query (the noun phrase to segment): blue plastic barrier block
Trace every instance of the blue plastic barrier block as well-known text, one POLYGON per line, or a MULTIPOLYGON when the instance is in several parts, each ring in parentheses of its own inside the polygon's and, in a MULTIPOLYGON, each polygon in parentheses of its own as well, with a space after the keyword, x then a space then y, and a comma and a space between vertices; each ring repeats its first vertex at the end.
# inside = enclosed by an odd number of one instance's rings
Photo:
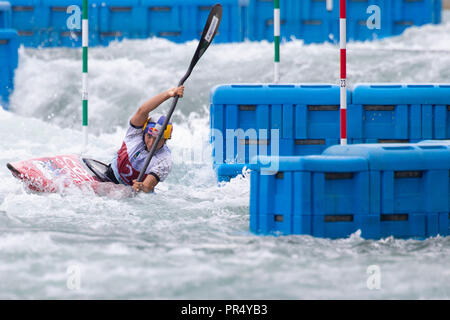
POLYGON ((433 3, 434 5, 432 22, 435 24, 440 24, 442 21, 442 11, 443 7, 442 0, 434 0, 433 3))
MULTIPOLYGON (((415 25, 419 26, 428 23, 441 23, 441 18, 442 4, 441 0, 351 0, 347 0, 347 40, 359 41, 379 39, 400 34, 407 28, 415 25), (374 23, 379 22, 379 27, 374 23)), ((334 42, 339 42, 339 0, 334 0, 331 26, 334 42)))
MULTIPOLYGON (((392 35, 392 24, 391 1, 379 0, 369 0, 365 1, 357 0, 347 0, 347 39, 350 40, 360 41, 380 39, 392 35), (373 19, 378 12, 380 18, 378 21, 373 19), (379 29, 374 23, 379 22, 379 29)), ((335 38, 335 42, 339 42, 339 0, 333 0, 333 28, 332 32, 335 38)))
POLYGON ((430 23, 438 23, 440 19, 438 12, 439 1, 433 0, 404 0, 400 1, 392 1, 392 8, 393 30, 394 35, 402 33, 407 27, 415 25, 415 26, 419 26, 430 23))
MULTIPOLYGON (((339 39, 335 39, 333 32, 333 24, 334 18, 333 10, 327 10, 327 5, 326 1, 308 0, 303 1, 292 1, 297 5, 290 8, 296 14, 290 22, 293 24, 293 34, 296 38, 303 39, 306 44, 311 43, 329 41, 339 41, 339 39)), ((339 8, 339 4, 337 4, 337 8, 339 8)))
MULTIPOLYGON (((221 173, 228 170, 222 168, 228 164, 247 164, 254 155, 302 155, 319 154, 329 146, 339 143, 340 130, 339 119, 339 87, 332 85, 287 85, 241 84, 243 85, 224 85, 213 88, 210 95, 211 135, 215 167, 220 166, 221 173)), ((350 100, 350 91, 348 98, 350 100)))
POLYGON ((248 164, 225 163, 223 164, 219 164, 215 165, 215 170, 217 174, 219 183, 220 182, 226 182, 230 181, 231 178, 238 176, 238 175, 243 173, 243 170, 248 169, 248 164))
POLYGON ((251 170, 250 222, 251 232, 266 234, 278 233, 283 234, 308 234, 331 238, 348 236, 362 226, 355 222, 363 220, 354 217, 368 215, 369 187, 367 160, 357 157, 339 157, 308 156, 304 157, 258 157, 256 163, 250 165, 251 170), (341 223, 335 228, 330 228, 330 222, 341 223))
POLYGON ((445 237, 449 235, 450 235, 449 230, 450 232, 449 225, 450 213, 446 212, 444 213, 427 213, 427 237, 431 237, 440 236, 445 237))
POLYGON ((361 231, 361 237, 368 239, 380 239, 379 224, 379 217, 375 215, 345 215, 341 216, 329 215, 321 215, 319 216, 314 216, 312 222, 312 230, 311 235, 316 237, 333 239, 342 238, 346 238, 359 230, 361 231))
MULTIPOLYGON (((241 41, 243 40, 242 33, 243 33, 242 18, 242 7, 239 0, 227 0, 219 2, 223 8, 223 14, 220 27, 214 41, 218 43, 225 43, 241 41)), ((188 21, 194 24, 194 39, 200 39, 201 35, 209 14, 211 7, 218 2, 215 0, 205 0, 199 1, 195 1, 188 7, 190 11, 188 21), (191 17, 197 17, 194 19, 191 17)))
POLYGON ((34 17, 37 19, 36 28, 39 35, 39 46, 50 47, 58 47, 62 46, 75 47, 81 47, 81 30, 69 30, 67 23, 67 19, 71 16, 67 12, 68 7, 71 5, 75 5, 82 9, 82 0, 76 0, 69 2, 66 0, 41 0, 41 15, 34 17))
MULTIPOLYGON (((273 0, 249 0, 247 12, 247 19, 246 28, 247 26, 245 37, 246 38, 252 41, 257 41, 266 40, 273 41, 274 37, 274 4, 273 0)), ((292 27, 296 25, 295 16, 299 11, 297 1, 280 0, 280 25, 282 38, 289 39, 292 34, 292 27)))
MULTIPOLYGON (((280 12, 281 36, 283 40, 289 40, 293 37, 299 39, 303 39, 305 43, 323 42, 336 40, 333 30, 333 27, 338 31, 338 26, 336 29, 333 22, 338 22, 339 16, 339 2, 336 9, 328 11, 326 1, 324 0, 306 0, 298 1, 280 0, 280 12)), ((250 0, 247 9, 248 13, 246 21, 246 39, 257 41, 266 40, 273 41, 274 26, 273 23, 274 7, 273 0, 250 0)))
POLYGON ((250 231, 259 234, 308 234, 313 236, 329 238, 343 238, 361 229, 362 238, 377 239, 392 236, 399 238, 417 238, 421 239, 432 236, 447 236, 449 232, 449 204, 450 142, 427 141, 419 144, 401 145, 402 144, 333 146, 319 156, 293 157, 259 157, 251 164, 250 221, 250 231))
POLYGON ((405 142, 416 142, 428 138, 444 139, 448 137, 450 123, 447 119, 447 106, 450 102, 450 85, 414 85, 392 84, 361 84, 354 87, 352 97, 352 102, 348 107, 347 119, 348 127, 348 137, 349 143, 405 142))
POLYGON ((9 96, 13 89, 14 81, 14 72, 17 67, 18 61, 18 49, 19 45, 17 31, 10 29, 1 29, 0 32, 0 95, 1 105, 6 108, 9 100, 9 96))
POLYGON ((371 197, 370 206, 370 214, 409 214, 443 212, 449 212, 449 181, 450 159, 450 144, 410 144, 406 145, 398 144, 374 144, 339 146, 333 146, 324 151, 323 155, 338 155, 359 156, 367 159, 369 164, 371 197))
MULTIPOLYGON (((69 47, 81 47, 81 26, 82 0, 66 1, 68 0, 12 0, 13 26, 17 30, 22 44, 33 47, 58 47, 62 46, 69 47), (67 23, 69 18, 75 14, 75 10, 68 11, 69 6, 77 6, 80 10, 80 26, 70 30, 67 23)), ((94 46, 98 44, 98 14, 96 10, 97 4, 95 1, 89 3, 89 45, 94 46)))
POLYGON ((422 239, 427 237, 427 215, 424 213, 411 213, 407 214, 381 214, 380 223, 380 238, 384 238, 392 236, 396 238, 415 238, 422 239))
MULTIPOLYGON (((142 21, 142 37, 161 37, 176 42, 184 42, 200 38, 208 16, 211 9, 218 1, 212 0, 142 0, 140 6, 142 21)), ((220 27, 214 41, 217 42, 230 42, 241 41, 242 21, 240 0, 226 0, 221 2, 223 9, 223 14, 220 27)))
POLYGON ((147 0, 142 0, 141 3, 144 20, 143 19, 144 36, 165 38, 175 42, 181 42, 185 41, 183 33, 184 22, 182 18, 186 18, 183 14, 182 1, 158 0, 159 1, 147 0))
POLYGON ((11 6, 9 2, 4 1, 0 1, 0 29, 4 29, 11 28, 11 6))
POLYGON ((19 37, 20 43, 26 46, 37 47, 40 43, 40 38, 39 33, 37 29, 37 24, 42 14, 42 8, 40 0, 11 0, 12 18, 12 28, 17 30, 19 37))
MULTIPOLYGON (((439 213, 439 235, 444 236, 442 237, 449 236, 450 234, 450 213, 446 212, 444 213, 439 213)), ((429 236, 432 236, 432 234, 429 234, 429 236)))
POLYGON ((435 85, 435 91, 436 95, 435 99, 426 101, 429 102, 422 105, 422 139, 450 139, 450 84, 446 85, 443 84, 439 85, 435 85))
POLYGON ((106 2, 100 2, 97 4, 98 8, 99 42, 102 45, 107 45, 112 41, 117 40, 121 40, 124 38, 137 38, 142 32, 142 14, 139 6, 140 2, 139 0, 109 0, 106 2))

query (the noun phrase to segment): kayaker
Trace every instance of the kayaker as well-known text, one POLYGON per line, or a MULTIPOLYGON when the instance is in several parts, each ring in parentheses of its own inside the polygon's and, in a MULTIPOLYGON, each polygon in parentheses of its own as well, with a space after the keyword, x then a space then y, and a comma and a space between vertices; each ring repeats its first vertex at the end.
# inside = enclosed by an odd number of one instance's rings
POLYGON ((171 171, 172 165, 171 152, 165 142, 172 137, 173 124, 169 122, 161 139, 158 144, 157 149, 146 171, 142 182, 136 182, 140 172, 143 168, 147 157, 165 120, 165 116, 149 114, 153 111, 165 101, 176 96, 183 97, 184 91, 184 85, 177 88, 172 88, 157 95, 145 102, 136 112, 131 119, 122 146, 115 156, 106 173, 109 179, 116 184, 121 184, 130 185, 136 191, 152 192, 157 184, 165 180, 171 171))

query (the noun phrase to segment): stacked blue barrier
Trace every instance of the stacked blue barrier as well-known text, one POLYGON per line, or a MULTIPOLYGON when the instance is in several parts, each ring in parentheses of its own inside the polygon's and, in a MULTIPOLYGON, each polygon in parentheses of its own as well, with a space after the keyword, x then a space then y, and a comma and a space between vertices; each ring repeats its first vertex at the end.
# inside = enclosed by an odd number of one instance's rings
MULTIPOLYGON (((347 36, 348 40, 358 40, 362 41, 367 40, 377 39, 393 35, 393 13, 392 7, 394 3, 404 1, 402 0, 389 1, 379 0, 369 0, 367 1, 350 1, 347 8, 347 36), (373 14, 379 14, 379 18, 368 23, 368 21, 373 14), (370 25, 375 22, 380 24, 378 28, 370 25), (369 6, 378 6, 374 8, 369 6)), ((339 16, 337 12, 334 16, 334 26, 338 25, 339 21, 338 20, 339 16)), ((334 29, 334 33, 339 40, 339 31, 334 29)), ((339 3, 335 8, 339 9, 339 3)))
POLYGON ((12 28, 16 29, 18 33, 20 42, 23 46, 36 47, 40 45, 39 27, 40 29, 39 21, 41 16, 43 15, 42 11, 41 0, 12 0, 10 1, 12 8, 12 28))
MULTIPOLYGON (((249 0, 248 3, 246 21, 247 21, 245 33, 245 38, 254 41, 268 40, 272 42, 274 35, 274 4, 273 0, 249 0)), ((280 12, 280 25, 281 35, 288 37, 292 34, 292 27, 295 22, 295 8, 298 12, 298 5, 296 1, 280 0, 280 8, 284 8, 280 12)))
MULTIPOLYGON (((81 8, 82 0, 70 1, 70 5, 66 0, 41 0, 39 8, 40 15, 38 20, 36 22, 36 32, 37 32, 35 41, 41 46, 48 47, 55 47, 64 46, 68 47, 81 46, 81 31, 73 29, 74 30, 69 29, 67 25, 67 21, 72 13, 68 14, 67 11, 69 5, 80 6, 81 8)), ((77 21, 81 23, 81 19, 77 21)))
POLYGON ((12 28, 11 27, 11 7, 9 2, 1 1, 0 2, 0 29, 12 28))
MULTIPOLYGON (((321 1, 313 0, 298 1, 280 0, 280 19, 281 35, 282 39, 287 40, 292 38, 303 39, 305 43, 322 42, 333 39, 333 30, 339 34, 338 26, 333 26, 334 17, 339 17, 339 10, 334 10, 328 11, 325 0, 321 1)), ((274 24, 273 26, 274 5, 272 0, 250 0, 248 10, 246 38, 253 41, 266 40, 273 41, 274 24)), ((339 8, 339 3, 336 7, 339 8)))
MULTIPOLYGON (((300 155, 319 154, 327 147, 338 143, 340 135, 339 120, 339 112, 340 90, 338 86, 325 84, 285 85, 243 84, 239 85, 223 85, 213 88, 210 96, 211 136, 213 148, 214 166, 220 181, 228 180, 240 173, 255 155, 300 155)), ((348 101, 352 101, 348 93, 348 101)))
MULTIPOLYGON (((126 38, 145 38, 155 36, 169 39, 176 42, 183 42, 199 38, 210 7, 215 4, 216 0, 94 0, 89 2, 90 46, 106 45, 111 41, 126 38)), ((378 38, 400 34, 407 26, 441 22, 441 0, 369 0, 365 1, 349 0, 347 4, 347 19, 348 39, 363 40, 378 38), (381 29, 371 29, 367 28, 367 21, 373 12, 367 10, 372 4, 380 7, 381 29)), ((66 22, 71 14, 66 11, 69 6, 74 5, 81 7, 81 0, 11 0, 12 8, 12 27, 17 29, 22 43, 26 46, 60 46, 77 47, 81 45, 80 29, 68 30, 66 22)), ((303 39, 306 43, 330 41, 335 42, 339 41, 339 0, 333 0, 331 10, 327 10, 326 0, 281 0, 281 37, 287 40, 293 38, 303 39)), ((273 41, 273 0, 224 0, 220 2, 224 9, 221 27, 215 41, 220 42, 235 42, 247 39, 256 41, 265 40, 273 41)))
POLYGON ((17 31, 10 29, 0 29, 0 104, 5 108, 7 108, 9 100, 9 96, 12 91, 14 87, 14 72, 17 66, 18 62, 18 49, 19 45, 17 31))
MULTIPOLYGON (((242 169, 247 166, 254 155, 275 155, 272 150, 278 155, 285 156, 320 154, 327 147, 339 143, 339 133, 340 121, 338 112, 340 100, 338 87, 331 85, 278 85, 245 84, 241 85, 224 85, 213 88, 210 97, 210 110, 214 164, 219 180, 224 181, 241 173, 242 169), (242 135, 250 129, 256 130, 255 137, 260 139, 246 141, 233 135, 227 137, 226 130, 233 130, 242 135), (278 129, 280 133, 273 139, 270 134, 272 129, 278 129), (258 135, 262 128, 267 136, 262 139, 258 135), (278 149, 274 149, 273 141, 278 141, 278 149)), ((362 143, 408 143, 428 139, 450 139, 450 85, 440 84, 427 85, 383 84, 361 84, 348 91, 347 131, 349 144, 362 143)))
MULTIPOLYGON (((89 2, 89 46, 107 45, 112 41, 127 38, 145 38, 154 36, 168 39, 177 42, 183 42, 200 38, 205 23, 210 9, 216 2, 215 0, 111 0, 103 1, 95 0, 89 2)), ((17 29, 22 43, 26 46, 39 47, 37 46, 52 47, 56 46, 81 47, 81 28, 68 29, 67 21, 76 11, 66 11, 71 6, 78 6, 82 11, 82 0, 11 0, 12 6, 12 26, 17 29)), ((225 0, 221 2, 223 9, 223 17, 220 30, 215 39, 216 42, 234 42, 243 40, 243 17, 241 13, 242 7, 239 0, 225 0)))
POLYGON ((315 1, 312 0, 308 1, 301 1, 297 2, 299 6, 298 11, 299 13, 298 24, 294 24, 296 27, 291 29, 295 32, 293 34, 296 38, 303 39, 305 43, 309 43, 329 41, 339 41, 339 37, 332 34, 334 30, 339 34, 337 25, 332 26, 334 21, 333 16, 337 14, 339 18, 339 12, 335 9, 340 7, 338 3, 335 7, 334 5, 335 10, 327 10, 327 6, 326 1, 315 1))
MULTIPOLYGON (((215 0, 156 0, 141 0, 142 19, 141 21, 143 29, 141 33, 141 37, 162 37, 177 42, 183 42, 200 38, 203 29, 211 8, 218 2, 215 0)), ((214 42, 235 42, 243 40, 242 33, 242 19, 240 1, 236 0, 225 0, 220 2, 223 8, 223 15, 219 31, 215 38, 214 42)))
MULTIPOLYGON (((376 39, 400 34, 408 27, 415 25, 419 26, 430 23, 439 24, 441 20, 442 0, 347 0, 347 39, 360 41, 376 39), (377 17, 376 21, 380 23, 379 27, 370 26, 372 22, 371 17, 377 17)), ((281 38, 288 40, 292 37, 303 39, 306 43, 325 42, 323 41, 339 42, 339 22, 340 12, 339 0, 333 0, 331 7, 327 8, 327 0, 308 0, 296 1, 280 0, 281 16, 281 38)), ((248 28, 246 32, 246 37, 251 40, 273 40, 273 0, 250 0, 248 11, 248 28)))
POLYGON ((441 21, 442 0, 423 0, 419 1, 406 0, 402 1, 392 1, 392 34, 397 35, 403 32, 407 27, 415 25, 415 26, 419 26, 430 23, 440 23, 441 21))
POLYGON ((370 214, 380 214, 380 237, 385 237, 391 235, 398 237, 424 237, 440 235, 445 236, 449 235, 449 215, 450 211, 449 200, 450 150, 450 144, 436 142, 426 144, 422 143, 405 145, 397 144, 383 144, 377 145, 371 144, 347 146, 335 146, 328 149, 323 154, 327 156, 341 155, 365 157, 368 161, 370 174, 369 184, 370 192, 370 200, 367 205, 370 214))
POLYGON ((139 36, 139 34, 143 20, 142 14, 140 6, 141 2, 140 0, 110 0, 101 2, 99 0, 96 7, 92 10, 98 13, 97 19, 94 23, 94 26, 98 25, 98 29, 99 45, 107 45, 114 40, 120 40, 124 38, 135 38, 139 36))
POLYGON ((250 231, 259 234, 273 234, 278 233, 286 235, 295 234, 308 234, 319 237, 327 237, 336 238, 355 232, 360 224, 367 223, 368 211, 366 204, 369 198, 368 175, 368 165, 365 159, 357 157, 327 157, 319 156, 289 157, 258 157, 257 163, 251 165, 250 210, 250 231))
POLYGON ((0 1, 0 104, 3 108, 7 108, 9 100, 9 96, 13 89, 14 70, 16 69, 18 62, 18 45, 19 47, 17 32, 11 28, 11 7, 9 2, 0 1))
POLYGON ((352 91, 352 103, 348 105, 347 122, 349 143, 407 142, 415 142, 425 139, 450 139, 450 85, 431 84, 427 85, 416 84, 412 85, 392 84, 361 84, 354 87, 352 91))
POLYGON ((258 157, 257 163, 251 165, 250 218, 250 228, 252 232, 260 234, 306 234, 318 237, 335 238, 346 237, 360 229, 363 238, 376 239, 391 236, 399 238, 422 238, 439 235, 446 236, 450 234, 449 230, 450 206, 449 201, 450 143, 436 143, 402 144, 374 144, 339 146, 330 147, 322 155, 299 157, 258 157))

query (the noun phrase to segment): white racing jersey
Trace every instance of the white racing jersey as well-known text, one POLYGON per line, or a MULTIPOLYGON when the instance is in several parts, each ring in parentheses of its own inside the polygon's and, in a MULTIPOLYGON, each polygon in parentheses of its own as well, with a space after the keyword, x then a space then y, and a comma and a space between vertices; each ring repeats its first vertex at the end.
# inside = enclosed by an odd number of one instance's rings
MULTIPOLYGON (((133 180, 137 179, 142 169, 149 154, 149 151, 147 151, 143 135, 142 127, 134 127, 130 122, 130 126, 127 131, 122 145, 119 151, 118 151, 111 164, 115 176, 118 181, 124 184, 131 185, 133 184, 133 180)), ((172 167, 172 160, 170 150, 165 143, 162 148, 156 151, 145 173, 143 180, 150 174, 154 176, 159 181, 164 181, 170 172, 172 167)))

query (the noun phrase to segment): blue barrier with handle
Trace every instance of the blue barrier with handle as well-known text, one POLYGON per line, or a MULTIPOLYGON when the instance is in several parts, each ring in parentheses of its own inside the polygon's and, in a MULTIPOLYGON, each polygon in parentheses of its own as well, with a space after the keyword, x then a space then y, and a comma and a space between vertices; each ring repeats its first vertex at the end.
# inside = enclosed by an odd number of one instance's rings
POLYGON ((349 146, 333 146, 324 151, 324 155, 341 155, 358 156, 368 159, 372 182, 371 188, 374 192, 371 207, 371 213, 381 212, 386 213, 432 212, 450 211, 448 197, 449 172, 450 168, 450 146, 445 144, 362 144, 349 146))
POLYGON ((367 162, 364 158, 356 157, 329 157, 320 156, 288 157, 258 157, 255 164, 251 164, 250 219, 250 230, 255 233, 270 234, 276 233, 287 234, 308 234, 320 237, 329 237, 333 238, 347 236, 358 230, 358 224, 368 213, 367 203, 369 195, 368 172, 367 162), (333 220, 341 223, 329 224, 333 220))
POLYGON ((19 37, 20 43, 28 47, 37 47, 41 45, 40 34, 39 30, 42 25, 38 22, 44 15, 43 11, 43 7, 41 4, 41 0, 12 0, 10 1, 12 8, 12 28, 17 30, 19 37))
POLYGON ((1 1, 0 2, 0 29, 12 28, 11 27, 11 6, 9 2, 1 1))
MULTIPOLYGON (((366 1, 349 1, 347 12, 347 36, 349 40, 361 41, 379 39, 386 37, 391 36, 393 31, 392 3, 396 1, 372 0, 366 1)), ((339 10, 339 4, 335 0, 336 6, 336 10, 339 10)), ((336 31, 337 40, 339 40, 339 30, 336 31)), ((339 13, 335 13, 335 19, 339 17, 339 13)), ((338 25, 337 20, 334 25, 338 25)), ((403 0, 395 0, 399 2, 403 0)))
MULTIPOLYGON (((264 40, 273 41, 274 35, 274 4, 273 0, 251 0, 248 2, 247 19, 245 34, 245 38, 254 41, 259 41, 264 40)), ((280 0, 280 19, 281 37, 288 40, 293 33, 296 22, 296 15, 298 15, 299 9, 298 1, 280 0)))
POLYGON ((450 141, 440 143, 435 141, 416 144, 375 144, 336 146, 328 148, 322 155, 297 157, 259 157, 251 164, 250 219, 250 231, 260 234, 307 234, 320 237, 335 238, 346 237, 357 230, 361 230, 361 237, 375 239, 391 236, 399 238, 422 238, 439 235, 444 236, 449 235, 449 205, 450 141))
MULTIPOLYGON (((81 46, 81 29, 68 30, 67 19, 71 16, 66 12, 69 5, 66 0, 41 0, 41 7, 42 13, 37 22, 39 37, 39 44, 46 47, 58 47, 62 46, 71 47, 77 47, 81 46)), ((70 5, 75 5, 82 9, 82 0, 71 1, 70 5)))
MULTIPOLYGON (((405 225, 411 227, 408 223, 408 217, 423 215, 424 223, 433 223, 428 220, 429 214, 435 217, 446 216, 450 212, 449 197, 450 143, 441 143, 437 141, 433 143, 403 144, 384 144, 376 145, 372 144, 345 146, 333 146, 324 151, 324 155, 334 156, 338 155, 359 156, 367 159, 370 173, 370 202, 368 206, 371 214, 381 213, 387 219, 391 216, 399 218, 399 220, 390 220, 390 226, 387 230, 391 230, 395 226, 405 225)), ((439 230, 441 235, 447 235, 449 230, 444 228, 445 226, 430 226, 429 230, 439 230)), ((388 236, 385 229, 383 236, 388 236)), ((398 235, 402 236, 401 229, 398 235)), ((405 228, 402 232, 408 232, 405 228)), ((428 235, 436 235, 436 232, 428 235)))
MULTIPOLYGON (((319 154, 327 147, 339 143, 339 87, 331 85, 280 85, 242 84, 217 86, 211 90, 210 107, 214 163, 219 179, 226 180, 239 174, 253 156, 273 154, 272 149, 282 156, 319 154), (278 143, 277 148, 273 148, 271 134, 272 130, 279 130, 275 139, 278 143)), ((348 94, 347 130, 349 144, 362 143, 398 143, 417 142, 424 139, 450 139, 450 84, 361 84, 355 86, 348 94)))
POLYGON ((139 34, 142 28, 141 26, 143 22, 139 6, 141 2, 138 0, 109 0, 106 2, 98 2, 97 6, 98 14, 99 43, 102 45, 107 45, 114 40, 120 40, 124 38, 136 38, 139 34))
MULTIPOLYGON (((205 18, 210 8, 217 0, 112 0, 102 1, 94 0, 89 2, 90 46, 107 45, 110 41, 131 38, 161 37, 177 42, 182 42, 198 39, 205 18)), ((363 40, 386 37, 398 34, 411 25, 422 25, 426 23, 441 23, 441 0, 397 0, 393 1, 371 0, 363 1, 349 0, 347 4, 348 39, 363 40), (368 28, 367 22, 374 12, 367 10, 372 5, 378 6, 381 20, 379 29, 368 28)), ((69 15, 65 10, 71 5, 77 5, 81 8, 81 0, 11 0, 12 10, 12 27, 18 30, 21 42, 26 46, 58 46, 77 47, 81 45, 79 30, 68 30, 65 23, 69 15)), ((339 0, 334 0, 332 10, 327 10, 326 0, 281 0, 281 38, 287 40, 293 38, 302 39, 307 43, 330 41, 339 42, 339 0)), ((221 42, 235 42, 247 39, 256 41, 265 40, 273 41, 273 26, 274 5, 272 0, 222 0, 223 12, 223 19, 216 41, 221 42)))
MULTIPOLYGON (((339 104, 340 94, 338 86, 325 84, 279 85, 263 84, 240 84, 238 85, 223 85, 214 87, 211 91, 210 98, 210 108, 214 164, 219 176, 219 180, 226 180, 239 173, 246 164, 256 155, 300 155, 319 154, 328 146, 339 143, 339 104), (224 175, 233 172, 232 176, 224 175)), ((347 101, 351 101, 350 92, 347 101)))
POLYGON ((415 142, 425 139, 450 139, 450 131, 450 85, 440 84, 358 84, 352 90, 352 102, 348 107, 347 118, 349 143, 407 142, 415 142))
MULTIPOLYGON (((333 34, 333 24, 336 20, 332 17, 339 17, 339 6, 339 2, 334 6, 334 10, 328 11, 327 8, 326 1, 301 1, 295 2, 293 3, 298 3, 299 8, 295 8, 298 13, 296 18, 297 24, 293 23, 296 27, 294 30, 294 36, 299 39, 303 39, 305 43, 311 43, 327 41, 339 41, 339 36, 335 37, 333 34)), ((338 35, 338 27, 335 27, 338 35)))
POLYGON ((18 61, 18 49, 19 45, 18 36, 16 31, 11 29, 0 29, 0 102, 3 107, 7 108, 9 100, 9 96, 12 91, 14 87, 14 72, 17 67, 18 61))
POLYGON ((392 13, 393 27, 392 34, 396 35, 402 33, 406 28, 414 25, 419 26, 430 23, 440 23, 441 17, 442 4, 441 0, 421 0, 417 1, 405 0, 400 1, 392 1, 392 13))
MULTIPOLYGON (((139 37, 162 37, 177 42, 183 42, 196 39, 199 39, 210 10, 217 1, 213 0, 141 0, 140 17, 142 18, 140 21, 142 29, 139 37)), ((241 35, 242 29, 242 21, 240 1, 236 0, 225 0, 220 2, 223 8, 223 17, 219 31, 214 41, 221 42, 234 42, 243 40, 241 35)))

